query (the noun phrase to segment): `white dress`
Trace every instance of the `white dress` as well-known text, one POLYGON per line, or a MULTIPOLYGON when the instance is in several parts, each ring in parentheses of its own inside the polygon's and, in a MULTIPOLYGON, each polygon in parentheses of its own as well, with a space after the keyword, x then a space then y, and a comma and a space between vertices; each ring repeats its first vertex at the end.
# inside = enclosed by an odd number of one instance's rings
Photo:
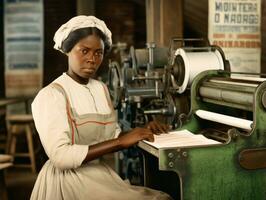
POLYGON ((143 187, 133 186, 127 182, 122 180, 109 166, 105 164, 103 157, 84 164, 82 162, 86 156, 90 145, 117 137, 120 133, 120 129, 116 122, 115 112, 112 108, 108 93, 103 83, 96 80, 91 79, 87 85, 81 85, 64 73, 51 84, 40 91, 36 97, 32 105, 32 111, 35 124, 45 151, 49 158, 41 170, 34 186, 31 196, 31 200, 123 200, 161 200, 172 199, 168 195, 162 192, 143 187))

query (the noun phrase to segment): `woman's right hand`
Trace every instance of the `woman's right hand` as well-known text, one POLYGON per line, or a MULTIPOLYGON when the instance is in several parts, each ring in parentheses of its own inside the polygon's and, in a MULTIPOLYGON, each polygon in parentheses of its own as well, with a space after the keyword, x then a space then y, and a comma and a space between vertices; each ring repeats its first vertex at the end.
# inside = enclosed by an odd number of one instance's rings
POLYGON ((123 148, 127 148, 133 145, 142 140, 147 140, 151 142, 155 141, 154 140, 153 132, 150 130, 146 128, 135 128, 129 132, 125 134, 122 134, 119 138, 120 143, 123 148))

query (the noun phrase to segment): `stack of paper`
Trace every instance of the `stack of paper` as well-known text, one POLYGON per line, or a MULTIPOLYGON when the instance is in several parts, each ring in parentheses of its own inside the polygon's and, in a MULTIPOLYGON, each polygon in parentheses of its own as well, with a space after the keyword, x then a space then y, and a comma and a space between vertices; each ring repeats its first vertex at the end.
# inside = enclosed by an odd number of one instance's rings
POLYGON ((181 131, 176 131, 170 132, 166 134, 154 135, 155 141, 153 142, 149 142, 145 140, 143 141, 146 143, 157 148, 161 148, 178 147, 198 146, 215 145, 220 144, 222 143, 211 139, 209 139, 204 136, 200 134, 194 134, 187 130, 179 130, 181 131))

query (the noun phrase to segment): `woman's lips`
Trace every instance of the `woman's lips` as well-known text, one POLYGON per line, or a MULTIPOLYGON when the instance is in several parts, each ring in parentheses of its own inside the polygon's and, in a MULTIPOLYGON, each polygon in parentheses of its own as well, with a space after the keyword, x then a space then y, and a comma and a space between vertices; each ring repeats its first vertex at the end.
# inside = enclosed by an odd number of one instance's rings
POLYGON ((95 68, 83 68, 83 71, 86 72, 91 73, 95 72, 95 68))

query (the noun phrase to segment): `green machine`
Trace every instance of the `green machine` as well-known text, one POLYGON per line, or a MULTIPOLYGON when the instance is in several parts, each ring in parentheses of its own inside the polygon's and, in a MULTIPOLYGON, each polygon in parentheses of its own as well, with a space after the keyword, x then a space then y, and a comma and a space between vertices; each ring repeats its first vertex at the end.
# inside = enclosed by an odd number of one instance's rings
POLYGON ((144 185, 167 192, 175 199, 190 200, 266 200, 266 83, 265 79, 248 76, 241 74, 241 76, 226 71, 216 70, 207 70, 199 74, 195 77, 191 86, 191 107, 190 112, 186 117, 182 116, 182 125, 177 130, 176 134, 183 130, 187 130, 196 135, 201 135, 218 143, 214 145, 194 145, 170 147, 156 147, 151 144, 144 141, 139 142, 138 147, 142 150, 144 159, 144 185))

